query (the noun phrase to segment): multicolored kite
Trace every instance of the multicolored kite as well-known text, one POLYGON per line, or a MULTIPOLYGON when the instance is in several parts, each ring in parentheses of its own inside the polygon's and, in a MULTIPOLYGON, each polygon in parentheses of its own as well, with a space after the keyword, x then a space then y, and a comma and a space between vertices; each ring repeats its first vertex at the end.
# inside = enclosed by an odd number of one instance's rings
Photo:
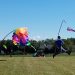
MULTIPOLYGON (((6 35, 5 36, 3 39, 4 41, 6 37, 13 32, 12 39, 14 45, 26 46, 30 46, 36 51, 35 47, 32 45, 31 44, 29 41, 28 33, 28 29, 25 27, 21 27, 23 28, 18 28, 14 30, 13 30, 6 35)), ((3 47, 6 48, 5 44, 3 47)))
POLYGON ((16 29, 12 36, 12 40, 15 45, 19 44, 20 45, 25 46, 26 45, 30 45, 28 34, 28 32, 27 28, 19 28, 17 29, 16 29))

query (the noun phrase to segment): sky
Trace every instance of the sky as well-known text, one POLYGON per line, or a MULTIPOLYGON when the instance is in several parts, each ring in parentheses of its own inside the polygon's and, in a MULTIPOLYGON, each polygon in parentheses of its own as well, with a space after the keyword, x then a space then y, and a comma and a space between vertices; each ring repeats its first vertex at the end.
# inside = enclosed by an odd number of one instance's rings
MULTIPOLYGON (((52 39, 50 38, 56 39, 58 34, 58 33, 62 20, 65 20, 66 22, 67 23, 63 22, 62 27, 60 31, 60 36, 63 38, 75 38, 75 33, 73 32, 69 32, 67 31, 67 27, 71 27, 71 28, 75 29, 75 0, 0 0, 0 40, 2 40, 6 34, 7 34, 11 31, 17 28, 23 27, 27 27, 28 28, 29 36, 30 39, 40 40, 45 39, 52 39)), ((12 37, 12 33, 7 37, 5 38, 7 39, 11 39, 12 37)))

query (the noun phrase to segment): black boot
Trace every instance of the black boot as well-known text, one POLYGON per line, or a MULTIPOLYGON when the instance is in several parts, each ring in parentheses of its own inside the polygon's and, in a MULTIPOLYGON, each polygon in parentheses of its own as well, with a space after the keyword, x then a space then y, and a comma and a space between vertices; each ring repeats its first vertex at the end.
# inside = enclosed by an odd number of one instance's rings
POLYGON ((71 54, 71 50, 69 50, 65 52, 68 53, 69 56, 71 54))
POLYGON ((57 55, 54 53, 53 56, 53 58, 57 55))
POLYGON ((53 53, 53 59, 55 55, 53 53))

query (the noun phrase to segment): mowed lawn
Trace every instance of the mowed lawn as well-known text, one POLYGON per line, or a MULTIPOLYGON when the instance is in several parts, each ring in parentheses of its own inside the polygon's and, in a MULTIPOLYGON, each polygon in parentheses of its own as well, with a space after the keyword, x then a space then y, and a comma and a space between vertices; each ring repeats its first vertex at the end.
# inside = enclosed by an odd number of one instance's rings
POLYGON ((58 56, 53 59, 52 57, 43 57, 45 58, 41 57, 0 57, 0 75, 75 75, 75 56, 58 56))

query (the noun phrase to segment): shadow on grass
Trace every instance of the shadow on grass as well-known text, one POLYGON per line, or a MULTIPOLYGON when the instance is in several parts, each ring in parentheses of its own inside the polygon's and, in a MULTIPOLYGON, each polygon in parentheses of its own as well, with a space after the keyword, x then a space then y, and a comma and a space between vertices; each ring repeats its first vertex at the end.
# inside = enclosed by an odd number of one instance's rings
POLYGON ((0 60, 1 61, 8 61, 6 60, 0 60))

